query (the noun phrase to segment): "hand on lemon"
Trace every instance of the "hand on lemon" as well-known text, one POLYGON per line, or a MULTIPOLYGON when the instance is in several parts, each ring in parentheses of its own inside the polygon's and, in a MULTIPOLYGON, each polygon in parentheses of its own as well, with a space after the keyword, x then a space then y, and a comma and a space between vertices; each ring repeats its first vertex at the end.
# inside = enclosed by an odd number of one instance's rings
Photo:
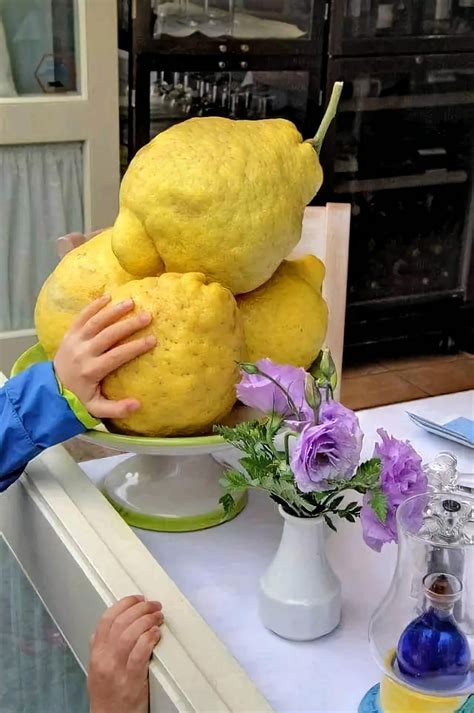
POLYGON ((90 305, 81 313, 63 339, 54 359, 54 367, 56 375, 64 388, 72 392, 81 402, 92 416, 99 419, 110 418, 123 418, 140 408, 140 402, 136 399, 125 396, 118 400, 109 400, 102 394, 101 381, 117 369, 147 352, 156 346, 156 338, 150 335, 135 338, 136 334, 150 324, 151 316, 142 312, 123 320, 134 308, 133 300, 128 299, 116 305, 110 305, 110 296, 104 296, 90 305), (132 338, 130 342, 122 343, 123 339, 132 338))

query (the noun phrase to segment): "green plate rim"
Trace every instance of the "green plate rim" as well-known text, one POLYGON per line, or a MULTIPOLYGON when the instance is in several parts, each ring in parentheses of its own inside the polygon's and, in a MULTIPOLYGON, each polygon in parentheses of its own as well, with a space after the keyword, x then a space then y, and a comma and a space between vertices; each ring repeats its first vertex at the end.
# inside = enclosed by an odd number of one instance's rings
POLYGON ((87 440, 99 443, 106 445, 112 443, 125 446, 137 446, 162 448, 183 447, 192 447, 203 446, 224 445, 225 441, 221 436, 217 435, 185 437, 160 437, 132 436, 125 434, 116 434, 106 430, 101 430, 99 426, 97 429, 88 430, 85 435, 87 435, 87 440))
POLYGON ((128 525, 142 529, 153 531, 174 533, 183 532, 192 532, 211 528, 231 521, 241 513, 248 503, 248 491, 244 491, 236 500, 236 507, 229 515, 225 515, 222 506, 210 512, 190 516, 172 517, 161 516, 135 512, 117 503, 104 487, 101 491, 107 500, 128 525))
MULTIPOLYGON (((155 448, 174 447, 219 446, 225 444, 224 438, 218 435, 167 437, 159 437, 133 436, 125 434, 116 434, 98 427, 97 429, 91 429, 86 432, 88 439, 96 441, 105 445, 113 444, 125 446, 157 447, 155 448)), ((16 376, 27 368, 31 366, 48 360, 45 352, 39 341, 29 348, 17 359, 12 368, 11 373, 12 377, 16 376)))

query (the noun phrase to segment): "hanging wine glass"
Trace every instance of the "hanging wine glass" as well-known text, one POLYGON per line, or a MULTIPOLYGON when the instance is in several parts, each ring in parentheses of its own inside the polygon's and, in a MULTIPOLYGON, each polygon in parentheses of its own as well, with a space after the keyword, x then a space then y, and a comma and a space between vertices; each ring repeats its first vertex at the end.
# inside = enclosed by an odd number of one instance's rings
POLYGON ((179 14, 178 23, 184 25, 189 28, 193 28, 197 29, 203 21, 203 13, 194 11, 190 9, 190 4, 189 0, 180 0, 179 4, 180 6, 179 14))
POLYGON ((217 37, 232 34, 233 18, 234 9, 233 9, 234 1, 230 0, 227 10, 225 9, 211 8, 209 0, 203 0, 203 9, 204 21, 202 27, 202 32, 209 36, 217 37))
POLYGON ((215 9, 210 7, 210 5, 209 0, 204 0, 203 5, 204 15, 206 19, 215 21, 218 18, 222 16, 222 12, 220 12, 215 9))
POLYGON ((228 25, 229 29, 228 33, 231 37, 234 33, 235 19, 235 0, 228 0, 228 25))

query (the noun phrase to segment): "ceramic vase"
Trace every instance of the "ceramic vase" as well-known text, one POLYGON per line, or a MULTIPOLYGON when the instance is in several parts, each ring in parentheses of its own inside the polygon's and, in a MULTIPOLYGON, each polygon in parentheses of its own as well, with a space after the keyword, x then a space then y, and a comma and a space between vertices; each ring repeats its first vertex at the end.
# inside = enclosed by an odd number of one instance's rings
POLYGON ((314 640, 329 633, 337 627, 341 618, 341 584, 330 565, 326 553, 326 533, 327 527, 323 518, 299 518, 286 513, 280 506, 280 513, 284 520, 282 537, 274 559, 260 581, 259 602, 261 620, 266 627, 283 638, 298 641, 314 640))

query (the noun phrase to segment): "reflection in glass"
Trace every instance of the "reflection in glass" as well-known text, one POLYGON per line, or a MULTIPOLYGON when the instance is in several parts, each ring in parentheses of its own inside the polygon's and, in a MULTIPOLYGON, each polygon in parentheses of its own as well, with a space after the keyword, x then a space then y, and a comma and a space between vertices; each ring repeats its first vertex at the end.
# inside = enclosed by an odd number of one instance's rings
MULTIPOLYGON (((0 4, 0 79, 2 74, 2 65, 9 60, 15 89, 19 95, 50 94, 70 92, 77 92, 78 86, 75 52, 75 23, 74 0, 35 0, 35 2, 18 2, 18 0, 3 0, 0 4), (2 28, 7 42, 2 47, 2 28)), ((8 96, 4 87, 0 96, 8 96)))
POLYGON ((169 2, 162 0, 151 0, 156 19, 154 34, 156 38, 164 34, 175 36, 184 36, 197 32, 209 36, 224 36, 231 35, 241 39, 310 39, 313 19, 313 0, 299 0, 290 3, 284 0, 266 0, 263 10, 261 0, 196 0, 192 2, 186 0, 176 0, 169 2))
POLYGON ((351 303, 456 290, 459 286, 465 258, 473 234, 468 229, 470 212, 474 207, 472 176, 474 101, 474 72, 462 66, 442 69, 426 68, 414 72, 362 73, 346 81, 337 119, 335 170, 335 190, 339 199, 352 203, 351 244, 349 276, 349 299, 351 303))
POLYGON ((86 676, 74 656, 4 539, 0 535, 0 668, 1 672, 0 709, 3 713, 87 713, 89 709, 87 698, 86 676))
POLYGON ((119 28, 125 32, 129 30, 129 22, 130 4, 130 0, 117 0, 117 12, 118 18, 119 28))
POLYGON ((474 32, 474 0, 345 0, 344 11, 344 37, 348 39, 391 36, 396 37, 408 36, 449 35, 463 35, 474 32))
POLYGON ((287 118, 301 128, 305 118, 308 95, 308 73, 293 71, 271 72, 241 72, 200 73, 190 72, 169 72, 151 73, 150 104, 151 136, 155 135, 177 121, 183 120, 192 116, 221 116, 239 119, 261 119, 276 116, 287 118))

